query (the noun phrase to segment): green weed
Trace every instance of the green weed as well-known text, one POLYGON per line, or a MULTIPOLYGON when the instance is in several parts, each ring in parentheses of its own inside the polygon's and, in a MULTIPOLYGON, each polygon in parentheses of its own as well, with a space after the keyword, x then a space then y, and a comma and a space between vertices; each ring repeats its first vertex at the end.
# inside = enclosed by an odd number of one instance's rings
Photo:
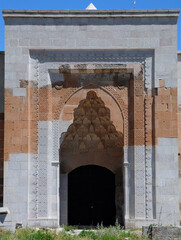
POLYGON ((111 226, 106 228, 101 225, 102 226, 97 226, 97 230, 82 230, 82 231, 78 236, 72 231, 75 230, 75 227, 69 226, 64 227, 65 231, 59 232, 58 234, 53 230, 44 230, 42 229, 38 230, 30 228, 20 229, 18 229, 13 233, 4 230, 0 230, 0 239, 3 240, 122 240, 126 239, 133 240, 148 240, 148 238, 144 237, 140 237, 137 235, 132 231, 125 231, 118 223, 114 225, 116 226, 111 226))
POLYGON ((75 231, 73 230, 78 229, 76 228, 78 227, 69 225, 67 226, 68 225, 63 225, 64 230, 68 232, 69 231, 75 231))

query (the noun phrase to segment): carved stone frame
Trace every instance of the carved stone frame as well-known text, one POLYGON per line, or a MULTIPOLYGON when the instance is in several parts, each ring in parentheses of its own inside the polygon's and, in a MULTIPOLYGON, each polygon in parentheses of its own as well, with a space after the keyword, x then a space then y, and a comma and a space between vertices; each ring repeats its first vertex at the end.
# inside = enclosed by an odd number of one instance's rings
MULTIPOLYGON (((153 64, 153 51, 119 51, 115 50, 97 51, 77 51, 70 52, 72 51, 30 51, 30 67, 31 65, 30 73, 30 80, 37 81, 37 94, 39 88, 45 85, 51 84, 51 80, 49 76, 49 69, 58 70, 62 64, 68 64, 71 68, 71 64, 74 62, 81 64, 85 64, 85 62, 93 66, 95 62, 106 63, 113 67, 118 64, 127 64, 127 67, 134 69, 134 75, 136 75, 136 66, 141 65, 143 68, 144 89, 152 89, 153 85, 153 71, 154 73, 153 64)), ((35 187, 29 186, 29 193, 31 201, 29 203, 29 212, 34 212, 28 217, 38 219, 43 217, 48 218, 48 206, 49 204, 46 191, 48 182, 46 178, 46 184, 43 184, 44 179, 40 176, 40 172, 45 171, 42 175, 47 176, 49 170, 47 167, 47 161, 51 161, 53 166, 57 168, 57 182, 59 178, 59 173, 58 166, 59 162, 58 157, 58 137, 53 137, 52 141, 53 143, 52 155, 53 161, 46 158, 41 166, 42 160, 40 154, 35 155, 33 168, 31 172, 35 173, 28 177, 34 182, 35 187), (39 201, 42 192, 45 192, 43 201, 39 201), (39 214, 40 208, 43 215, 39 214), (44 189, 40 186, 45 185, 44 189)), ((143 195, 147 197, 143 199, 145 211, 142 215, 143 219, 153 219, 153 198, 152 173, 153 172, 152 165, 154 156, 152 152, 152 146, 146 146, 146 143, 142 150, 145 154, 142 160, 144 164, 143 168, 145 172, 144 173, 145 178, 143 180, 144 190, 143 195), (149 176, 145 173, 149 171, 149 176), (147 187, 148 181, 149 183, 149 187, 147 187), (150 186, 150 181, 151 183, 151 189, 150 186)), ((136 218, 136 213, 133 217, 129 214, 132 207, 130 201, 130 181, 129 183, 130 168, 134 169, 137 161, 135 153, 133 160, 130 162, 130 151, 127 146, 124 149, 124 164, 125 172, 124 170, 125 208, 125 221, 129 220, 131 217, 136 218)), ((113 96, 113 97, 121 107, 123 104, 121 97, 116 95, 114 90, 110 86, 109 89, 103 89, 113 96)), ((59 127, 58 121, 53 121, 50 123, 53 134, 55 135, 59 127)), ((66 99, 60 103, 60 109, 73 93, 72 90, 68 93, 67 91, 66 99)), ((39 121, 37 136, 39 140, 39 136, 41 123, 39 121)), ((57 216, 59 219, 59 210, 58 197, 57 200, 57 216)), ((59 189, 57 185, 57 195, 59 195, 59 189)), ((145 106, 149 102, 145 99, 145 106)), ((37 117, 39 110, 37 106, 37 117)), ((139 206, 135 206, 134 209, 139 208, 139 206)), ((37 95, 37 103, 39 102, 37 95)), ((147 116, 146 111, 144 116, 147 116)), ((59 223, 58 218, 57 221, 59 223)))

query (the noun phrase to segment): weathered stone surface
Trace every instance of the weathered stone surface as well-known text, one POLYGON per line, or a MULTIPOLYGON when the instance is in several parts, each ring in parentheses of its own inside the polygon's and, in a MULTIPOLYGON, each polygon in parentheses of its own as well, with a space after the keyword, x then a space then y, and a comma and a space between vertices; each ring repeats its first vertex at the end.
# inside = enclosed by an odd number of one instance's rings
POLYGON ((180 227, 166 226, 151 226, 147 227, 142 227, 142 234, 149 237, 150 239, 155 240, 159 239, 160 240, 176 240, 180 239, 181 235, 181 229, 180 227))

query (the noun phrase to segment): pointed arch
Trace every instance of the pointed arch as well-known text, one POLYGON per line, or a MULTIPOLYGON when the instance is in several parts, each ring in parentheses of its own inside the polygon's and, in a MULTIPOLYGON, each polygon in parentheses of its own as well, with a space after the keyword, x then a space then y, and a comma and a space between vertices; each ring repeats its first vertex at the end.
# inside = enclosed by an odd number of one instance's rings
POLYGON ((115 87, 111 86, 105 86, 105 87, 95 84, 88 84, 84 86, 77 88, 67 88, 64 94, 60 100, 59 101, 56 108, 55 118, 58 119, 60 118, 60 114, 62 110, 64 105, 77 93, 83 89, 96 88, 98 88, 102 90, 112 97, 112 98, 115 102, 119 108, 123 119, 124 139, 124 145, 127 145, 128 141, 128 112, 127 107, 121 95, 117 92, 115 87))

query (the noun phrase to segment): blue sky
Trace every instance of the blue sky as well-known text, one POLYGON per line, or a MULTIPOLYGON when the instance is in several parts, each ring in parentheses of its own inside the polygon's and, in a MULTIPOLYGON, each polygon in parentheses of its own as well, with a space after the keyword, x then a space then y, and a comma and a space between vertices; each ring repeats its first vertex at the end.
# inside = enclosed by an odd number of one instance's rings
MULTIPOLYGON (((100 0, 53 0, 49 1, 43 0, 32 0, 28 1, 24 0, 0 0, 0 10, 5 9, 85 9, 90 3, 91 2, 95 5, 97 9, 132 9, 134 6, 133 2, 135 1, 133 0, 100 0)), ((143 9, 176 8, 180 8, 181 10, 181 0, 136 0, 136 9, 143 9)), ((4 22, 3 20, 1 10, 0 12, 0 51, 4 51, 4 22)), ((180 15, 178 22, 178 50, 181 50, 181 17, 180 15)))

